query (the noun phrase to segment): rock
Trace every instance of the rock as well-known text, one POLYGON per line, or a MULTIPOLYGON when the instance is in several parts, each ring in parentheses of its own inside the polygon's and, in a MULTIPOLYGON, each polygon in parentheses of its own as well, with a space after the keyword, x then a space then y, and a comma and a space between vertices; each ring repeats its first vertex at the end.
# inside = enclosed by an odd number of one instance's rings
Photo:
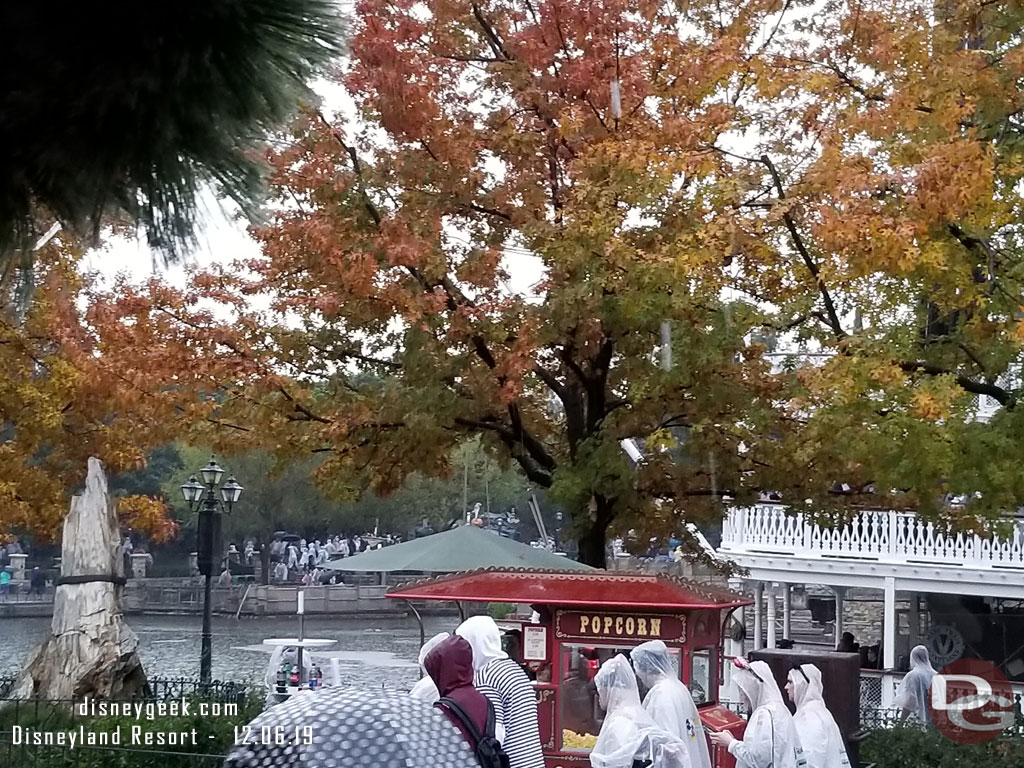
POLYGON ((98 576, 113 577, 118 583, 109 580, 80 583, 59 583, 56 589, 51 630, 13 687, 11 698, 71 699, 87 696, 99 698, 128 698, 142 693, 146 679, 137 651, 138 638, 124 620, 122 609, 124 562, 118 520, 108 493, 106 477, 100 461, 90 457, 84 494, 74 497, 63 528, 61 578, 98 576))

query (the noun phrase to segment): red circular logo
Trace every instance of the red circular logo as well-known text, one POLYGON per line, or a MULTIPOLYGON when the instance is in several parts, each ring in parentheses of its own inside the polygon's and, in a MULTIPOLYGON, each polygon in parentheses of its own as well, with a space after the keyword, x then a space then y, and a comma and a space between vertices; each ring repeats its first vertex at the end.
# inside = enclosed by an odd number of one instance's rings
POLYGON ((1013 690, 1008 680, 994 665, 980 659, 962 659, 944 666, 932 680, 927 704, 929 713, 936 728, 949 739, 961 744, 980 744, 996 738, 1015 722, 1013 690))

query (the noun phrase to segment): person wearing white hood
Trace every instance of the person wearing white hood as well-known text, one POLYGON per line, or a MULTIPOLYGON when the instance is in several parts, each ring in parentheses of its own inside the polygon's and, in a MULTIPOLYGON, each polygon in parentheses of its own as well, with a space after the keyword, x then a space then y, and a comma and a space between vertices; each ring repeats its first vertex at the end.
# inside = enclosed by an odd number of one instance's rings
POLYGON ((618 654, 602 664, 594 679, 600 705, 606 713, 596 742, 589 756, 591 768, 631 768, 635 765, 644 765, 653 768, 691 768, 689 754, 684 743, 657 725, 641 704, 637 680, 629 663, 622 654, 618 654))
POLYGON ((796 706, 794 719, 807 763, 807 768, 849 768, 850 764, 840 730, 834 718, 825 705, 823 698, 823 684, 820 670, 814 664, 802 664, 790 671, 786 688, 787 693, 796 706))
POLYGON ((545 768, 540 737, 538 711, 535 691, 523 669, 502 650, 500 631, 494 620, 487 616, 476 616, 468 619, 457 628, 456 635, 463 637, 473 649, 474 686, 492 702, 496 715, 496 737, 509 758, 511 768, 545 768))
POLYGON ((658 726, 687 745, 693 768, 711 768, 712 764, 706 735, 696 706, 688 689, 675 672, 667 646, 660 639, 643 643, 632 650, 630 656, 637 678, 649 689, 643 701, 643 707, 658 726))
POLYGON ((937 672, 931 664, 927 648, 921 644, 912 649, 910 657, 911 669, 904 677, 896 691, 895 704, 901 711, 901 720, 914 715, 917 721, 925 725, 931 725, 931 720, 928 708, 931 684, 937 672))
POLYGON ((751 712, 742 741, 738 740, 728 731, 709 734, 715 746, 725 747, 737 761, 737 768, 806 768, 807 764, 804 758, 793 717, 783 700, 781 692, 767 663, 762 661, 749 662, 739 657, 734 662, 734 680, 751 712))
POLYGON ((446 631, 432 637, 424 643, 419 653, 418 660, 422 678, 410 690, 409 695, 415 698, 431 704, 439 700, 440 696, 436 685, 425 669, 425 660, 428 654, 442 642, 450 636, 446 631))

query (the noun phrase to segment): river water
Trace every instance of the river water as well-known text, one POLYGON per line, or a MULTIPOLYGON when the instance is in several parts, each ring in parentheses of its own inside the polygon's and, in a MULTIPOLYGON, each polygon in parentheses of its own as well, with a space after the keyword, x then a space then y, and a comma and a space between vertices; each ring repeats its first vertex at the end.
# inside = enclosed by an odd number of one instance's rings
MULTIPOLYGON (((360 686, 409 688, 419 677, 417 659, 420 643, 419 627, 414 619, 375 618, 362 620, 326 617, 308 617, 305 621, 305 637, 337 640, 334 645, 317 652, 317 656, 338 657, 346 683, 360 686)), ((265 638, 297 636, 297 617, 247 618, 213 617, 213 679, 239 681, 262 681, 272 648, 261 645, 265 638)), ((139 637, 141 661, 150 676, 198 678, 201 641, 201 616, 131 616, 127 621, 139 637)), ((29 654, 42 639, 50 624, 50 618, 0 618, 0 674, 12 674, 27 662, 29 654)), ((441 631, 453 631, 459 621, 456 617, 428 617, 424 619, 427 638, 441 631)))

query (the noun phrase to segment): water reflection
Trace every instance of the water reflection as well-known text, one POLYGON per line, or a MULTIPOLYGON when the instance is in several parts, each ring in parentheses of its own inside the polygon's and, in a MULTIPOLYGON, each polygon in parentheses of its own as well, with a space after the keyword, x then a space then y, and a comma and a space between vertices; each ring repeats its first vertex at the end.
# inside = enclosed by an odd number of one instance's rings
MULTIPOLYGON (((355 685, 409 688, 418 678, 419 629, 414 619, 349 619, 325 617, 306 617, 305 636, 336 640, 336 644, 324 650, 324 655, 338 658, 347 682, 355 685)), ((295 617, 247 618, 213 617, 213 675, 216 680, 262 680, 271 649, 261 645, 263 639, 271 637, 294 637, 298 631, 295 617)), ((198 676, 201 633, 201 616, 133 616, 127 621, 139 637, 141 658, 148 675, 193 678, 198 676)), ((0 673, 12 673, 27 663, 29 654, 41 640, 49 626, 49 618, 0 619, 0 673)), ((457 617, 426 617, 425 621, 427 637, 441 631, 452 631, 458 623, 457 617)))

